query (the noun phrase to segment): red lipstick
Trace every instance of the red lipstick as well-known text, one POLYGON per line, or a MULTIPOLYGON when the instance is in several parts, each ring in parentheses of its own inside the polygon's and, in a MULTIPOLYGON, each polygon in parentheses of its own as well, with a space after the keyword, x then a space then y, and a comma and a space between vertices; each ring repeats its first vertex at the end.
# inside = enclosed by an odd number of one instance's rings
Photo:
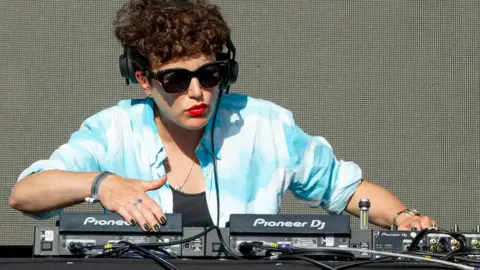
POLYGON ((188 109, 187 112, 194 116, 198 116, 202 114, 206 111, 207 107, 207 104, 203 103, 201 103, 193 106, 188 109))

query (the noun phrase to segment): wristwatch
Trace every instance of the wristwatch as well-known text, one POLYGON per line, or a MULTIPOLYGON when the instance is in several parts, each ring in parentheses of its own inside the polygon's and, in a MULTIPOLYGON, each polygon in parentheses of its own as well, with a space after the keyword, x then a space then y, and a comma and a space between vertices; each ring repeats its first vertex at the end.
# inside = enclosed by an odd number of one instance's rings
POLYGON ((420 216, 420 214, 417 210, 412 208, 413 209, 408 208, 398 212, 394 217, 393 221, 392 230, 396 230, 397 229, 397 225, 396 221, 399 215, 400 216, 402 214, 410 214, 416 216, 420 216))

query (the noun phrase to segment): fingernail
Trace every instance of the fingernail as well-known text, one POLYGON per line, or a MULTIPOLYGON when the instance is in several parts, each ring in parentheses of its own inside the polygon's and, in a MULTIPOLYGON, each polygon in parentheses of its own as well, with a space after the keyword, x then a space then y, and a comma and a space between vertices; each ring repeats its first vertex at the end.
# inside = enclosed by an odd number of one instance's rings
POLYGON ((132 226, 135 226, 136 225, 136 221, 133 219, 131 219, 130 222, 132 226))
POLYGON ((151 230, 149 226, 148 227, 148 223, 147 225, 145 222, 144 227, 147 231, 150 231, 151 230))
POLYGON ((166 218, 162 216, 160 220, 163 226, 164 223, 165 225, 166 223, 166 218))
POLYGON ((155 223, 154 228, 156 231, 160 231, 160 228, 158 224, 156 224, 155 223))

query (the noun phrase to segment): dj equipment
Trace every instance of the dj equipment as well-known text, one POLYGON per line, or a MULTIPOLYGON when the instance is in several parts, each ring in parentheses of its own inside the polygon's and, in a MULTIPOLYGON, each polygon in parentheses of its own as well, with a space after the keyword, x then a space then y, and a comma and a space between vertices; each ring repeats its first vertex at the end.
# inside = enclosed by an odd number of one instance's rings
POLYGON ((369 204, 364 198, 359 204, 361 211, 361 230, 350 230, 350 215, 270 215, 236 214, 231 215, 227 228, 216 229, 199 227, 183 227, 181 214, 167 214, 167 224, 161 225, 159 232, 144 232, 137 226, 132 226, 116 213, 61 213, 57 227, 35 227, 34 256, 82 256, 99 254, 122 241, 136 244, 163 243, 163 251, 177 257, 190 258, 200 257, 213 258, 225 257, 227 251, 222 245, 218 232, 220 232, 227 248, 236 256, 251 257, 262 257, 275 251, 267 251, 262 248, 258 248, 254 245, 260 243, 276 248, 287 247, 308 249, 322 247, 349 248, 358 249, 352 253, 356 259, 369 259, 373 256, 365 250, 371 250, 398 253, 409 251, 429 253, 448 253, 461 247, 461 240, 466 247, 480 250, 480 226, 476 226, 473 232, 461 232, 456 225, 451 233, 443 231, 428 232, 418 232, 415 228, 409 231, 371 230, 367 228, 369 204), (424 234, 418 237, 419 233, 424 234))
POLYGON ((245 244, 251 242, 265 242, 301 248, 312 248, 321 246, 336 247, 349 247, 350 235, 349 216, 345 215, 320 216, 312 215, 252 215, 236 214, 230 216, 230 249, 239 256, 265 256, 265 251, 249 248, 245 244))
MULTIPOLYGON (((183 233, 182 220, 180 214, 173 214, 167 215, 168 220, 168 224, 160 226, 162 231, 162 235, 157 235, 145 233, 137 226, 132 226, 116 213, 107 214, 95 213, 61 213, 59 221, 59 227, 37 227, 35 230, 35 238, 34 255, 45 256, 64 256, 97 254, 102 251, 100 248, 107 244, 114 244, 120 241, 125 241, 136 243, 166 242, 179 240, 183 233), (99 248, 85 251, 80 248, 82 246, 86 247, 93 246, 99 246, 99 248)), ((181 254, 179 247, 171 246, 172 252, 176 254, 181 254)))
MULTIPOLYGON (((168 243, 185 239, 199 234, 205 231, 207 228, 199 227, 193 227, 183 228, 181 214, 166 214, 168 222, 164 225, 160 225, 160 232, 144 232, 137 226, 132 226, 116 213, 61 213, 57 227, 51 227, 39 226, 35 228, 34 247, 34 256, 78 256, 93 255, 102 253, 105 246, 111 244, 115 244, 121 241, 129 242, 134 244, 153 243, 168 243)), ((168 246, 164 248, 170 254, 181 257, 204 257, 206 256, 217 257, 221 256, 221 243, 216 231, 210 231, 206 235, 185 243, 168 246)), ((221 229, 224 239, 228 239, 228 229, 221 229)))
MULTIPOLYGON (((346 215, 263 215, 235 214, 230 216, 229 227, 220 229, 224 242, 236 256, 264 256, 266 251, 259 251, 248 247, 249 242, 257 241, 287 245, 300 248, 331 247, 354 247, 362 249, 370 249, 372 245, 372 232, 366 229, 350 231, 350 217, 346 215)), ((122 217, 115 213, 104 214, 100 213, 61 213, 57 227, 35 227, 35 233, 34 256, 79 256, 92 255, 101 253, 106 245, 113 244, 124 241, 136 244, 143 243, 169 243, 186 239, 204 232, 208 228, 201 228, 183 227, 180 214, 167 214, 168 224, 161 225, 160 232, 145 233, 137 226, 132 226, 125 222, 122 217)), ((173 255, 181 257, 221 257, 226 255, 216 230, 211 230, 207 234, 187 242, 165 247, 165 251, 173 255)), ((359 206, 363 209, 361 223, 368 223, 368 211, 369 205, 363 202, 359 206)), ((355 258, 371 258, 370 254, 355 252, 355 258)))
MULTIPOLYGON (((410 231, 373 231, 372 236, 373 248, 374 250, 398 253, 408 251, 411 246, 413 240, 417 236, 418 232, 415 229, 410 231)), ((421 238, 419 243, 411 249, 416 252, 446 253, 460 249, 460 242, 449 234, 445 233, 430 233, 421 238)), ((453 230, 452 231, 464 236, 466 240, 466 246, 470 248, 480 248, 480 232, 477 225, 477 229, 473 232, 460 232, 453 230)))
MULTIPOLYGON (((160 232, 144 232, 137 226, 132 226, 116 213, 61 213, 57 227, 51 227, 39 226, 35 228, 34 256, 80 256, 100 254, 106 245, 115 244, 122 240, 133 244, 154 243, 168 243, 180 241, 200 234, 208 228, 200 227, 183 227, 181 214, 167 214, 167 224, 160 226, 160 232)), ((261 215, 237 214, 231 216, 228 228, 220 228, 221 233, 226 245, 238 256, 263 256, 264 252, 247 251, 243 247, 247 242, 258 241, 289 245, 293 247, 310 248, 323 246, 328 247, 351 247, 351 243, 361 243, 358 247, 368 249, 371 245, 371 231, 358 232, 349 230, 349 216, 345 215, 261 215)), ((212 230, 204 235, 188 242, 164 247, 166 252, 179 257, 224 257, 225 253, 216 230, 212 230)), ((369 258, 369 255, 358 253, 357 258, 369 258)))

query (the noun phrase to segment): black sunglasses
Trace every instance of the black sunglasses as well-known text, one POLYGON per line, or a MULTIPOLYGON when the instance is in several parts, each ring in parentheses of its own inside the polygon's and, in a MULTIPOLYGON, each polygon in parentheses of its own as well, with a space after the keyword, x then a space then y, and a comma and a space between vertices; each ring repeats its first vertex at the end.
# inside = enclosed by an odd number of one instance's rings
POLYGON ((147 70, 145 73, 149 77, 158 80, 161 84, 164 90, 168 93, 181 93, 187 90, 193 77, 197 78, 202 86, 210 88, 219 85, 225 77, 228 69, 228 63, 225 61, 215 61, 203 65, 195 71, 191 71, 183 68, 176 68, 164 70, 155 73, 147 70))

